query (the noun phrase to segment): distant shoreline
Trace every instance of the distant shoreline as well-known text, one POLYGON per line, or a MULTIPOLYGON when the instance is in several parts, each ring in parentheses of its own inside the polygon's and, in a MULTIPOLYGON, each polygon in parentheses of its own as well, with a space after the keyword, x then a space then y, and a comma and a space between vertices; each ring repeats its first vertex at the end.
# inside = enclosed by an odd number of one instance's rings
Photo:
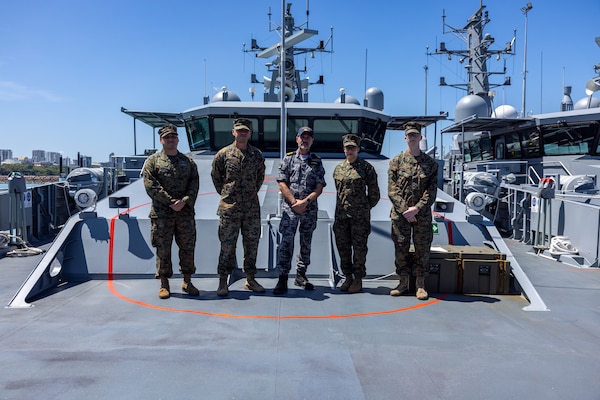
MULTIPOLYGON (((25 175, 24 177, 26 185, 27 184, 39 184, 54 183, 59 181, 61 177, 57 176, 31 176, 25 175)), ((0 183, 4 184, 8 183, 8 176, 0 176, 0 183)))

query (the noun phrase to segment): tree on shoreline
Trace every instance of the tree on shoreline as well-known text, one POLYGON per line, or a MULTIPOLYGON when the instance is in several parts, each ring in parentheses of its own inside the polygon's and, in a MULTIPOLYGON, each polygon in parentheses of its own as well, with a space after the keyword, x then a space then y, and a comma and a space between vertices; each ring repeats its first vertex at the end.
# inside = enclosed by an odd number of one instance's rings
POLYGON ((12 172, 19 172, 23 175, 30 176, 59 176, 59 165, 38 166, 30 164, 2 164, 0 167, 0 176, 8 176, 12 172))

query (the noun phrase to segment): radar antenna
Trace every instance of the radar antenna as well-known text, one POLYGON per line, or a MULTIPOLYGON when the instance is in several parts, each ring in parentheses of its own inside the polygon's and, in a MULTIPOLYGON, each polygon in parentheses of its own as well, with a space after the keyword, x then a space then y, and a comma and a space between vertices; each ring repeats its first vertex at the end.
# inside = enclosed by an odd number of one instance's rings
POLYGON ((495 74, 506 75, 506 63, 501 72, 491 72, 487 70, 487 61, 494 55, 498 61, 504 55, 514 56, 514 45, 516 37, 516 30, 514 31, 512 40, 506 43, 504 48, 495 50, 491 48, 496 40, 488 33, 483 33, 485 27, 490 21, 488 11, 484 11, 486 6, 481 4, 479 8, 468 20, 466 25, 462 28, 455 28, 446 23, 445 9, 442 16, 443 24, 443 34, 451 33, 467 44, 467 50, 455 50, 447 49, 445 42, 440 42, 439 47, 433 54, 446 54, 451 61, 452 56, 457 56, 461 64, 466 62, 465 67, 467 75, 467 83, 451 84, 447 83, 444 76, 440 77, 440 86, 449 86, 465 90, 470 95, 477 95, 483 98, 488 106, 491 111, 492 95, 489 88, 512 85, 510 76, 506 76, 504 82, 500 84, 491 84, 488 77, 495 74))
POLYGON ((309 82, 308 77, 302 78, 301 73, 306 74, 307 70, 306 65, 301 69, 297 68, 296 56, 309 53, 312 59, 315 53, 333 53, 333 27, 327 41, 320 40, 316 47, 297 47, 298 44, 318 34, 318 30, 308 29, 308 6, 306 13, 307 20, 297 27, 291 12, 292 3, 287 3, 283 17, 283 25, 277 26, 271 19, 271 13, 269 8, 269 31, 277 30, 282 37, 281 41, 269 47, 260 47, 256 40, 252 38, 250 49, 242 51, 256 53, 256 58, 271 58, 265 64, 271 77, 264 76, 262 81, 258 80, 256 74, 251 74, 251 84, 264 84, 264 101, 271 102, 280 101, 283 95, 286 101, 301 102, 308 102, 308 85, 323 84, 324 80, 322 75, 314 82, 309 82), (271 28, 272 24, 276 28, 271 28))

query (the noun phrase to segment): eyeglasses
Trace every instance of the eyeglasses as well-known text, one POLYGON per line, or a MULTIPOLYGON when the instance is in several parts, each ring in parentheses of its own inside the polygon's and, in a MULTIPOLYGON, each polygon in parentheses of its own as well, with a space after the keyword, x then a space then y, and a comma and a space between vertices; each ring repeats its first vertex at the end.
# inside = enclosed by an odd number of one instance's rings
POLYGON ((344 146, 344 149, 346 150, 353 151, 354 151, 358 148, 355 146, 352 145, 348 146, 344 146))

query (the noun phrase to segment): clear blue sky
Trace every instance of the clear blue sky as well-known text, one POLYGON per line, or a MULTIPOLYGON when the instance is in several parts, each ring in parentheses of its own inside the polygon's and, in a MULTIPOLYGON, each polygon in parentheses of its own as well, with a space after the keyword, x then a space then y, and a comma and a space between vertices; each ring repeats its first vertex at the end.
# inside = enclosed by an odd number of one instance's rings
MULTIPOLYGON (((13 156, 30 156, 33 149, 61 152, 64 156, 75 158, 78 152, 93 157, 94 161, 107 161, 110 153, 124 155, 133 154, 133 119, 119 111, 121 107, 133 110, 179 112, 201 104, 204 95, 212 96, 223 85, 249 102, 250 74, 265 75, 264 60, 242 52, 242 44, 254 37, 262 47, 267 47, 279 41, 276 31, 268 32, 267 12, 271 6, 273 23, 281 23, 281 1, 114 0, 94 1, 68 0, 23 0, 0 2, 0 126, 0 148, 13 150, 13 156)), ((310 4, 309 28, 319 30, 319 34, 304 43, 310 46, 329 37, 330 27, 334 28, 334 53, 305 59, 311 81, 324 74, 325 86, 311 86, 310 100, 331 102, 338 98, 341 86, 351 95, 362 100, 365 87, 377 86, 385 93, 385 112, 395 115, 422 115, 425 107, 425 65, 428 65, 427 105, 428 115, 447 110, 453 118, 455 104, 465 93, 455 89, 438 87, 440 74, 450 83, 464 82, 464 67, 444 56, 426 56, 426 46, 433 52, 443 40, 450 49, 464 48, 464 44, 452 34, 443 34, 441 14, 445 8, 448 24, 461 29, 480 4, 480 0, 448 1, 433 0, 417 2, 313 0, 310 4), (365 52, 368 56, 365 82, 365 52)), ((533 113, 558 111, 564 83, 573 87, 572 97, 575 102, 585 96, 585 83, 594 76, 593 65, 600 63, 600 49, 593 39, 600 35, 596 18, 600 13, 600 0, 535 0, 528 16, 527 77, 527 110, 533 113)), ((491 19, 486 30, 496 39, 495 48, 500 50, 513 36, 513 30, 517 29, 516 56, 507 58, 506 65, 513 84, 505 89, 498 89, 495 105, 510 104, 520 110, 522 95, 523 48, 525 17, 520 9, 528 2, 512 0, 489 0, 484 2, 491 19)), ((138 122, 137 153, 153 146, 152 129, 138 122)), ((292 1, 292 12, 298 25, 306 20, 306 1, 292 1)), ((395 138, 385 149, 393 154, 402 148, 402 141, 395 138)), ((490 71, 501 71, 504 62, 491 60, 490 71)), ((258 97, 262 96, 262 87, 256 85, 258 97)), ((188 151, 187 143, 182 143, 181 150, 188 151)))

